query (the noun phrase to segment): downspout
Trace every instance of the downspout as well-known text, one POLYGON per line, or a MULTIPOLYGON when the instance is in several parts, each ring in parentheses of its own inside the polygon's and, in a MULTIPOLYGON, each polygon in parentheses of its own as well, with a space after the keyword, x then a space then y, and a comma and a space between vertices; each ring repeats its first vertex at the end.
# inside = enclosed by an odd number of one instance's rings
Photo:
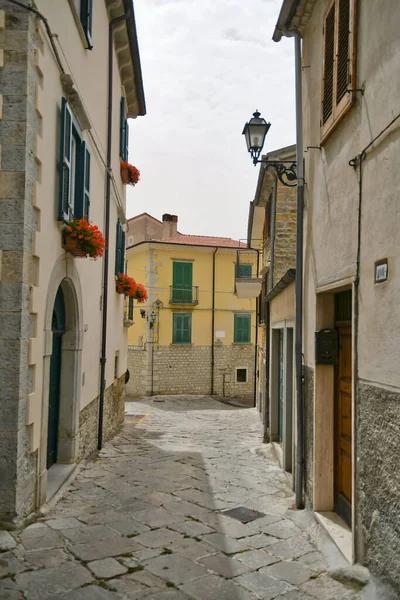
POLYGON ((217 251, 218 251, 218 247, 214 249, 213 255, 212 288, 212 329, 211 352, 211 396, 214 395, 214 380, 215 358, 215 347, 214 343, 215 333, 215 288, 216 268, 216 264, 215 260, 217 251))
POLYGON ((102 450, 103 440, 104 402, 106 379, 105 373, 107 358, 106 350, 107 342, 108 289, 109 263, 109 244, 110 222, 111 180, 112 173, 111 169, 112 147, 112 116, 113 104, 112 100, 113 86, 113 29, 119 23, 127 19, 129 15, 125 14, 110 21, 109 25, 108 46, 108 107, 107 130, 107 163, 106 184, 105 207, 105 221, 104 236, 106 240, 106 245, 104 254, 103 271, 103 298, 102 331, 102 338, 100 364, 100 387, 99 408, 98 431, 98 450, 102 450))
POLYGON ((271 218, 271 250, 270 269, 269 288, 268 292, 271 291, 274 286, 274 266, 275 244, 276 218, 276 211, 277 189, 277 179, 275 176, 274 183, 272 193, 271 218))
MULTIPOLYGON (((258 360, 258 329, 259 325, 258 323, 259 319, 259 315, 260 309, 259 302, 256 302, 256 312, 255 319, 256 323, 255 332, 255 354, 254 377, 254 402, 253 407, 256 407, 257 403, 257 382, 258 360)), ((257 251, 257 279, 259 276, 259 255, 260 257, 259 251, 257 251)))
POLYGON ((296 464, 296 480, 295 484, 296 508, 301 510, 304 506, 303 496, 304 474, 304 391, 303 354, 302 350, 303 344, 303 220, 304 198, 304 163, 303 140, 302 97, 302 79, 301 34, 295 30, 283 30, 283 35, 287 37, 294 37, 295 47, 295 90, 296 112, 296 150, 297 172, 297 217, 296 240, 296 269, 295 292, 296 297, 295 318, 295 352, 296 374, 296 407, 297 429, 296 464))

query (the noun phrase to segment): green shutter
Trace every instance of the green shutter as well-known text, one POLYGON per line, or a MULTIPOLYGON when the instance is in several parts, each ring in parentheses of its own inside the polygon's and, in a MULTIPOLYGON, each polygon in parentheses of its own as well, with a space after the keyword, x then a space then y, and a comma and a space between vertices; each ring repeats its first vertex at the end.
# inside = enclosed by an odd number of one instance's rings
POLYGON ((84 165, 84 174, 83 197, 83 203, 84 215, 89 220, 90 206, 90 180, 91 160, 91 156, 89 150, 84 143, 83 149, 84 165))
POLYGON ((120 106, 120 157, 127 162, 128 158, 129 134, 129 127, 128 122, 126 118, 126 102, 124 97, 121 97, 120 106))
POLYGON ((251 314, 234 314, 234 343, 250 343, 251 339, 251 314))
POLYGON ((125 131, 124 144, 125 160, 128 161, 129 149, 129 126, 128 121, 129 120, 125 119, 125 131))
POLYGON ((120 268, 121 260, 120 252, 121 240, 120 242, 121 234, 121 227, 119 219, 117 220, 116 229, 116 244, 115 249, 116 247, 115 266, 115 275, 117 275, 121 272, 120 268))
POLYGON ((61 115, 60 155, 59 168, 59 193, 58 216, 58 220, 69 220, 71 216, 70 211, 71 167, 71 153, 72 131, 72 114, 65 97, 62 98, 61 115))
POLYGON ((121 227, 120 244, 120 272, 125 274, 125 233, 122 229, 122 225, 121 227))
POLYGON ((80 17, 82 26, 88 43, 87 49, 92 49, 92 33, 93 11, 93 0, 81 0, 81 13, 80 17))
MULTIPOLYGON (((237 264, 236 262, 235 267, 235 279, 242 278, 251 278, 252 276, 252 265, 250 264, 237 264)), ((235 281, 234 290, 235 295, 237 292, 236 286, 236 282, 235 281)))
POLYGON ((193 266, 191 262, 173 262, 173 289, 172 298, 173 302, 192 303, 192 284, 193 266))
POLYGON ((175 313, 173 316, 173 344, 191 344, 191 322, 192 316, 191 314, 175 313))

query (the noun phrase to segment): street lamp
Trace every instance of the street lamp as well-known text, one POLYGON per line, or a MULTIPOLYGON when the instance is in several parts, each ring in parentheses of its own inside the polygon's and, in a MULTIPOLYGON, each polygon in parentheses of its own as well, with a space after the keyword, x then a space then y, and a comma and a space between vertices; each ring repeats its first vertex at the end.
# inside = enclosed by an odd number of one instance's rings
POLYGON ((279 180, 283 185, 294 188, 297 184, 297 165, 296 161, 269 161, 263 158, 259 159, 266 137, 271 125, 269 125, 257 110, 253 113, 253 117, 245 125, 242 133, 245 137, 248 150, 255 166, 259 163, 265 163, 266 169, 270 168, 274 169, 279 180))

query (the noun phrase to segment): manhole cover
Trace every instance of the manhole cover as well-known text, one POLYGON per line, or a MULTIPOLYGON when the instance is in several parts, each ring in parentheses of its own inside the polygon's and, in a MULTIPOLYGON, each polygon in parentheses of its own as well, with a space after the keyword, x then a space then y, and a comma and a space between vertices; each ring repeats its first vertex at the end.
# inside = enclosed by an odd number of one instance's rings
POLYGON ((239 508, 232 509, 222 512, 222 514, 235 519, 243 523, 247 523, 253 521, 257 519, 265 516, 265 514, 249 508, 243 507, 237 507, 239 508))

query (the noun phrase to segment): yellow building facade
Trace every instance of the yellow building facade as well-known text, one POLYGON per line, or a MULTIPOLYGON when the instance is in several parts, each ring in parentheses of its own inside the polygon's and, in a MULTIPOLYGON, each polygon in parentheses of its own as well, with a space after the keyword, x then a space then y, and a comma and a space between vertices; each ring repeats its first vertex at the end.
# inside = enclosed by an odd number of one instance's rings
POLYGON ((235 282, 237 256, 239 251, 242 271, 253 274, 257 268, 257 255, 232 239, 178 234, 172 237, 156 240, 145 240, 127 248, 127 265, 128 275, 145 284, 149 297, 145 304, 134 304, 134 323, 129 330, 128 366, 130 371, 127 393, 134 395, 179 394, 207 394, 231 397, 253 398, 254 392, 256 307, 255 300, 237 298, 235 282))

